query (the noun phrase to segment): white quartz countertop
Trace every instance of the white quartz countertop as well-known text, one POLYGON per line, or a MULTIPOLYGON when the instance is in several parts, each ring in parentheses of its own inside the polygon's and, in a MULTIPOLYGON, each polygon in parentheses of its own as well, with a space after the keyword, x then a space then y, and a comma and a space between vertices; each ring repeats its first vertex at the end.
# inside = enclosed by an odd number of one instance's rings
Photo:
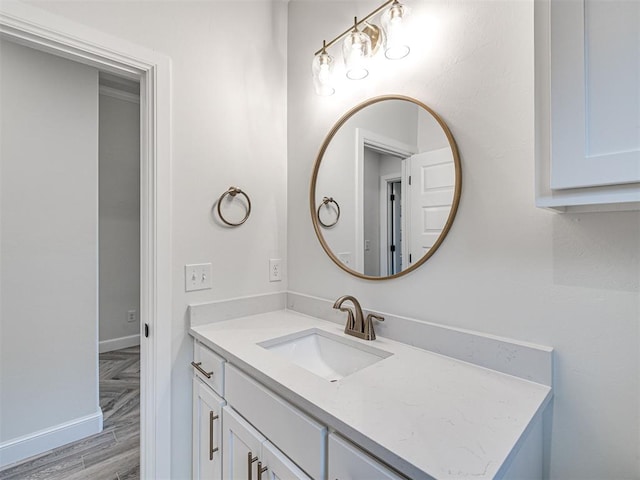
POLYGON ((322 423, 339 432, 410 478, 500 478, 532 425, 552 397, 549 387, 380 337, 371 342, 348 336, 351 341, 366 344, 393 354, 370 366, 332 383, 298 366, 257 344, 264 341, 313 328, 344 336, 343 326, 287 310, 283 310, 191 327, 190 334, 260 382, 322 423))

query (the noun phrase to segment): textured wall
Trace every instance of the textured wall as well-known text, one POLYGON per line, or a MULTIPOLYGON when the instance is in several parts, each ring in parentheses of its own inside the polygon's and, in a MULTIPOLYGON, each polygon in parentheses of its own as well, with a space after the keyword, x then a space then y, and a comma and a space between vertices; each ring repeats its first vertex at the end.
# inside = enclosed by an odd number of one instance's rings
POLYGON ((534 208, 534 150, 533 1, 456 0, 445 2, 411 2, 413 20, 419 24, 411 55, 406 60, 381 68, 358 86, 343 85, 332 98, 315 97, 309 72, 312 55, 323 41, 345 29, 353 15, 361 16, 377 6, 377 2, 291 2, 289 8, 288 105, 289 289, 329 299, 351 292, 368 308, 551 346, 556 349, 556 386, 551 435, 547 438, 549 475, 557 480, 640 478, 638 463, 639 415, 639 293, 640 213, 632 212, 560 215, 534 208), (408 94, 428 104, 446 120, 460 148, 463 172, 463 191, 458 215, 446 241, 427 263, 407 277, 387 282, 371 282, 350 277, 326 258, 314 234, 306 201, 312 165, 323 138, 340 115, 367 97, 390 93, 408 94))

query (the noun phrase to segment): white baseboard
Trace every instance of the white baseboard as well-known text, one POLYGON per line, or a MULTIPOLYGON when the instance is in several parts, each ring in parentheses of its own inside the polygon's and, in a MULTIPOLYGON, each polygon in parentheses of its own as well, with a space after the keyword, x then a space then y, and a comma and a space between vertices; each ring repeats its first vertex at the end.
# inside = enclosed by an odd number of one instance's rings
POLYGON ((20 437, 10 440, 0 444, 0 468, 1 468, 55 448, 101 432, 103 428, 103 413, 99 409, 96 413, 76 419, 20 437))
POLYGON ((140 334, 134 335, 101 341, 99 343, 99 353, 102 353, 117 350, 134 346, 140 345, 140 334))

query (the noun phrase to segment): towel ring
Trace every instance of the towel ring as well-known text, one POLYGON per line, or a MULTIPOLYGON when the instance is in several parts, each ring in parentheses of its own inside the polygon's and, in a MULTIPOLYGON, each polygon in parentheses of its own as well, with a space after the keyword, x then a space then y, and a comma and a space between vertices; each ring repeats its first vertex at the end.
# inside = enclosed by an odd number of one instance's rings
POLYGON ((251 203, 250 199, 246 193, 239 188, 232 186, 220 196, 217 205, 217 211, 220 218, 226 225, 233 226, 239 226, 246 222, 250 215, 251 211, 251 203), (247 209, 245 217, 237 223, 229 222, 223 215, 221 211, 221 204, 224 198, 228 195, 234 197, 239 194, 244 196, 247 202, 247 209))
POLYGON ((322 203, 317 210, 317 217, 318 221, 323 227, 328 228, 332 227, 336 225, 340 217, 340 207, 338 203, 331 197, 323 197, 322 203), (329 203, 333 203, 337 210, 337 214, 334 222, 329 224, 325 224, 320 217, 320 209, 324 206, 328 206, 329 203))

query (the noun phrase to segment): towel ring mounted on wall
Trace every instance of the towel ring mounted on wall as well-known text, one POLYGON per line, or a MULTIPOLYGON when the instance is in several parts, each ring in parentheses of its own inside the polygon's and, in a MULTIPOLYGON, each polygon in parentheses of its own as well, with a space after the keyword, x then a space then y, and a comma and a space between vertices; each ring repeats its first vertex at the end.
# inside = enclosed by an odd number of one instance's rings
POLYGON ((250 199, 246 193, 239 188, 232 186, 220 196, 217 203, 217 210, 219 218, 223 221, 226 225, 235 227, 241 225, 246 222, 250 215, 251 211, 251 203, 250 199), (223 215, 221 211, 221 204, 224 198, 229 195, 229 196, 234 197, 239 194, 244 196, 247 202, 247 208, 246 213, 243 219, 236 223, 231 222, 226 219, 223 215))
POLYGON ((340 217, 340 207, 338 203, 331 197, 323 197, 322 203, 319 206, 317 210, 317 220, 323 227, 328 228, 332 227, 336 225, 340 217), (323 206, 328 206, 329 203, 333 203, 335 205, 337 213, 334 222, 329 224, 325 224, 321 219, 320 215, 320 211, 323 206))

